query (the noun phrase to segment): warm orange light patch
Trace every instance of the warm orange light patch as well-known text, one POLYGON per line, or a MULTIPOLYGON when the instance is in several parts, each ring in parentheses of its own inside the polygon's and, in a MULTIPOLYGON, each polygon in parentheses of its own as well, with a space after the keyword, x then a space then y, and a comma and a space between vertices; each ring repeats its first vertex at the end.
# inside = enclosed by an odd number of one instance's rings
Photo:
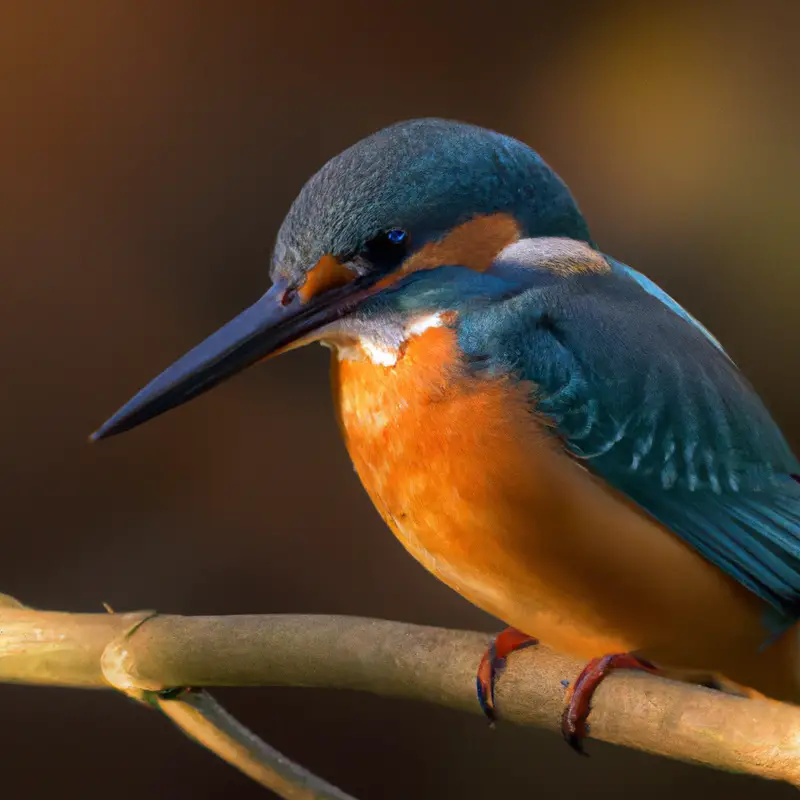
POLYGON ((399 269, 378 283, 379 289, 390 285, 404 276, 413 272, 434 268, 444 265, 457 265, 481 272, 486 271, 491 265, 500 251, 520 238, 521 232, 520 226, 511 215, 499 214, 478 216, 451 230, 443 239, 427 244, 404 262, 399 269))
POLYGON ((371 499, 398 539, 427 569, 479 607, 555 649, 583 658, 637 649, 660 665, 712 670, 777 697, 792 691, 793 664, 776 648, 758 651, 764 635, 761 602, 631 503, 627 502, 566 455, 532 410, 532 387, 507 378, 478 378, 461 368, 455 330, 440 326, 409 339, 404 356, 391 366, 333 357, 332 382, 339 420, 352 461, 371 499))
POLYGON ((324 255, 314 267, 307 272, 305 281, 298 291, 298 295, 303 303, 331 289, 345 285, 355 279, 356 274, 343 265, 333 255, 324 255))

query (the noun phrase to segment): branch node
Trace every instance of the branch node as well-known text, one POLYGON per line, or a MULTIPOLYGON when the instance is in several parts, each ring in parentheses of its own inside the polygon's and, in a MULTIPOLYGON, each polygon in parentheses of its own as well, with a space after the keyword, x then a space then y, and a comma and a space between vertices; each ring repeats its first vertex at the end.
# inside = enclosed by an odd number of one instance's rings
POLYGON ((129 697, 148 705, 154 705, 153 694, 163 691, 166 687, 151 681, 143 681, 136 675, 135 658, 129 646, 129 642, 134 633, 146 622, 158 616, 158 612, 154 610, 140 612, 129 627, 120 635, 108 643, 101 655, 100 664, 103 676, 111 686, 129 697))

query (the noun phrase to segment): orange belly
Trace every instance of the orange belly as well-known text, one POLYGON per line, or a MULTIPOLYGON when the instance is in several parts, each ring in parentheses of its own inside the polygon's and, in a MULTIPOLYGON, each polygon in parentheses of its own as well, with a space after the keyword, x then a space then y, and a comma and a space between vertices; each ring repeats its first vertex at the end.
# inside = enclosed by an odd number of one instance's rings
POLYGON ((558 650, 586 658, 611 652, 638 650, 656 662, 677 667, 714 670, 771 695, 789 697, 794 691, 788 643, 758 652, 765 637, 762 603, 648 516, 591 475, 563 452, 530 408, 534 387, 503 379, 481 379, 466 374, 459 368, 454 332, 436 327, 409 341, 402 357, 391 367, 333 357, 333 388, 341 427, 354 465, 374 504, 400 541, 428 570, 479 607, 558 650))

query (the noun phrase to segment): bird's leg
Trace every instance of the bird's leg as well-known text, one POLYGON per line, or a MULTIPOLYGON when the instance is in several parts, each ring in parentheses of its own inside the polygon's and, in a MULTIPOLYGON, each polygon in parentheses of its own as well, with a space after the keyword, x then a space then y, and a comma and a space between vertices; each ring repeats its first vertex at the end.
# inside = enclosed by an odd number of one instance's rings
POLYGON ((618 669, 631 669, 655 673, 660 671, 649 662, 631 653, 616 653, 593 659, 584 667, 577 679, 568 690, 567 703, 562 720, 562 732, 567 743, 578 753, 585 755, 582 742, 588 732, 587 719, 591 709, 591 700, 600 683, 612 672, 618 669))
POLYGON ((495 689, 495 683, 505 667, 506 660, 513 652, 528 646, 538 644, 538 640, 512 627, 508 627, 495 637, 490 647, 485 651, 478 668, 476 679, 476 684, 478 703, 492 726, 496 719, 496 710, 494 693, 495 689))
POLYGON ((648 672, 670 680, 697 685, 725 693, 743 697, 765 699, 765 696, 756 691, 730 680, 721 674, 695 669, 683 669, 668 667, 657 667, 645 659, 632 653, 619 653, 593 659, 584 668, 567 692, 567 703, 562 720, 562 732, 568 744, 580 754, 585 754, 581 742, 588 732, 587 718, 591 710, 591 700, 600 683, 612 672, 617 669, 630 669, 648 672))

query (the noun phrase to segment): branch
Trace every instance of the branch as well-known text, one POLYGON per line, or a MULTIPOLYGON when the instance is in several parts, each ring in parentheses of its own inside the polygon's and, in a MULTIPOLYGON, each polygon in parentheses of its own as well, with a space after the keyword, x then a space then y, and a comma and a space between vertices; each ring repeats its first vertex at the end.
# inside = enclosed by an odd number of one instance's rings
MULTIPOLYGON (((0 606, 0 681, 82 687, 108 687, 109 663, 113 681, 127 691, 155 692, 172 687, 289 685, 352 689, 425 701, 479 714, 474 692, 475 670, 488 639, 485 634, 350 617, 287 615, 203 617, 139 614, 69 614, 0 606)), ((596 695, 590 721, 593 738, 689 762, 800 784, 800 709, 772 701, 742 698, 641 673, 620 671, 602 683, 596 695)), ((562 681, 575 679, 583 664, 540 646, 514 653, 496 691, 501 716, 508 721, 559 731, 565 691, 562 681)))

